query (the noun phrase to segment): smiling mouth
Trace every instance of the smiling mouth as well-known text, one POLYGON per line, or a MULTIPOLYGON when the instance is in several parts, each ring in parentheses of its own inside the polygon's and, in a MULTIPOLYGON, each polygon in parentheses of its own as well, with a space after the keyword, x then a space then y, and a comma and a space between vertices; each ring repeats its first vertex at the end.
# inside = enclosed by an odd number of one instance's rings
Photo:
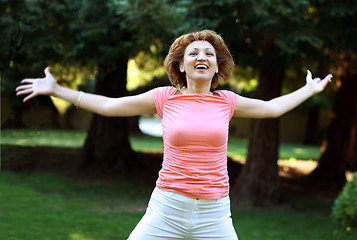
POLYGON ((208 68, 208 66, 201 64, 198 65, 194 68, 196 69, 203 70, 207 70, 208 68))

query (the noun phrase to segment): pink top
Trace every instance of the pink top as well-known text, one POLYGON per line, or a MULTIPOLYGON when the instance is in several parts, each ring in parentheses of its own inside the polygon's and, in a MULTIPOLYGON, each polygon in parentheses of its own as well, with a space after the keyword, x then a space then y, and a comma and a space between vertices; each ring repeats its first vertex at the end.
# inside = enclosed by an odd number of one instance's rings
POLYGON ((157 111, 162 120, 163 132, 164 156, 162 168, 159 173, 159 177, 156 184, 159 189, 166 191, 172 191, 190 197, 195 198, 216 199, 224 197, 229 194, 229 179, 227 169, 227 147, 229 122, 232 117, 237 100, 236 95, 232 92, 224 90, 215 91, 215 95, 204 94, 200 93, 181 95, 176 95, 177 89, 173 87, 159 87, 154 90, 153 95, 157 111))

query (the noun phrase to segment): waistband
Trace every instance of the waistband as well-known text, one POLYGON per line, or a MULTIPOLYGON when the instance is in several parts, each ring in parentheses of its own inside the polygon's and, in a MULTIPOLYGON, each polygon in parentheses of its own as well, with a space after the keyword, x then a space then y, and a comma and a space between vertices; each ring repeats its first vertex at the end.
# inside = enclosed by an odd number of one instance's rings
POLYGON ((211 199, 197 198, 193 198, 171 191, 165 191, 161 190, 157 187, 155 187, 154 192, 154 193, 156 192, 170 198, 174 198, 173 199, 185 202, 189 202, 206 203, 212 203, 230 201, 228 196, 217 199, 211 199))

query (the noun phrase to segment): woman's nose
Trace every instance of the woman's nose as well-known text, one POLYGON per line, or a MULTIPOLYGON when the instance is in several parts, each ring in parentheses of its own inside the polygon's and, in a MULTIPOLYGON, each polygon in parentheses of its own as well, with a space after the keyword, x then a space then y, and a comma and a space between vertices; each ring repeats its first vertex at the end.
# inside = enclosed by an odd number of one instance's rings
POLYGON ((197 59, 198 60, 205 60, 206 59, 206 55, 202 52, 200 52, 199 54, 198 52, 197 59))

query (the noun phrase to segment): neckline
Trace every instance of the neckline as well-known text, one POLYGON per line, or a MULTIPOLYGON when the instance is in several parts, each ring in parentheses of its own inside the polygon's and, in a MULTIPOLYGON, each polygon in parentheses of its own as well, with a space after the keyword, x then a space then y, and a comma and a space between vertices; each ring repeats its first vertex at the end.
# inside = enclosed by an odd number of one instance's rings
POLYGON ((175 88, 176 92, 175 90, 174 96, 193 96, 195 95, 206 96, 221 97, 220 93, 219 95, 219 90, 215 90, 211 93, 194 93, 182 94, 183 93, 178 90, 180 89, 175 88), (178 93, 179 93, 181 94, 177 94, 178 93))

